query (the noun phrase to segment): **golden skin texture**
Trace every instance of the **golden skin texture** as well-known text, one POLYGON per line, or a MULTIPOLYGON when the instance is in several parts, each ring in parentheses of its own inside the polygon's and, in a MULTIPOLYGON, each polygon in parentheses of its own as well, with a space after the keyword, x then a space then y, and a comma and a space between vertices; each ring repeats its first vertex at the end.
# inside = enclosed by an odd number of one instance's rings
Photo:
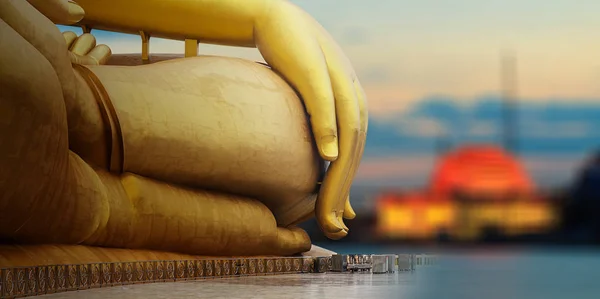
MULTIPOLYGON (((61 36, 57 29, 33 7, 22 1, 4 1, 0 10, 1 23, 2 55, 1 74, 2 135, 0 186, 5 191, 0 199, 0 238, 18 242, 81 244, 131 248, 146 248, 209 255, 287 255, 308 250, 311 244, 306 233, 290 226, 312 214, 320 163, 312 139, 300 100, 287 83, 266 67, 242 60, 213 57, 189 58, 136 67, 96 66, 70 66, 70 61, 88 64, 102 64, 111 51, 79 38, 61 36)), ((323 192, 330 183, 332 170, 343 161, 343 134, 340 134, 340 155, 330 169, 318 200, 323 203, 323 192)), ((337 202, 335 225, 339 226, 345 200, 343 195, 337 202)), ((344 229, 333 232, 325 231, 331 238, 346 235, 344 229)))
POLYGON ((331 37, 317 22, 296 6, 286 1, 276 0, 178 0, 167 1, 155 0, 84 0, 76 2, 85 10, 85 17, 77 24, 93 28, 133 33, 144 32, 144 35, 183 40, 188 39, 225 45, 257 47, 268 64, 299 92, 308 111, 316 143, 322 158, 333 162, 325 179, 316 204, 316 217, 323 231, 328 237, 336 239, 347 235, 347 229, 343 222, 342 215, 350 219, 355 217, 348 200, 349 189, 361 159, 366 136, 368 118, 365 95, 350 63, 339 47, 331 37))

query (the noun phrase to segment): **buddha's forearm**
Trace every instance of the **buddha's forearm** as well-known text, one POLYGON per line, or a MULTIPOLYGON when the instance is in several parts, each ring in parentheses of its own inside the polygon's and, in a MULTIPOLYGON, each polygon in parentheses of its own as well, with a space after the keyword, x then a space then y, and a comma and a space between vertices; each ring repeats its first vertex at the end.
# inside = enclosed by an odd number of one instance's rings
POLYGON ((75 1, 85 10, 85 18, 78 23, 94 28, 121 32, 138 33, 142 31, 151 36, 182 40, 187 39, 196 39, 202 42, 239 46, 255 46, 254 39, 254 27, 257 21, 272 12, 271 9, 285 2, 284 0, 173 0, 168 1, 158 0, 105 0, 101 1, 93 0, 79 0, 75 1))

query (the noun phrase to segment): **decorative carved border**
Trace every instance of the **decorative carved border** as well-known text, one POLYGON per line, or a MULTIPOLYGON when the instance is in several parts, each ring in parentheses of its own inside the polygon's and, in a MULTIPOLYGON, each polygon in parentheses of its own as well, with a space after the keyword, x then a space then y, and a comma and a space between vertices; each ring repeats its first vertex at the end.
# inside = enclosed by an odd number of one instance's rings
POLYGON ((327 271, 330 258, 297 257, 253 257, 249 258, 222 258, 187 260, 149 261, 56 265, 28 267, 0 268, 0 299, 24 297, 76 290, 144 283, 165 282, 246 276, 291 274, 323 272, 327 271))

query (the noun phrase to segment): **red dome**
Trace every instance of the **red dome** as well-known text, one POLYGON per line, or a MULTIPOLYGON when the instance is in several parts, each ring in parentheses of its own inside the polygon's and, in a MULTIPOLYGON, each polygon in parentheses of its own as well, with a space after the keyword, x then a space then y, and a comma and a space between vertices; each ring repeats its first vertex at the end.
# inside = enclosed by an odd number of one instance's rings
POLYGON ((530 193, 533 189, 533 183, 520 164, 516 159, 502 149, 492 145, 470 145, 455 150, 440 159, 433 175, 430 187, 434 194, 449 195, 455 190, 465 194, 479 194, 496 195, 516 193, 530 193))

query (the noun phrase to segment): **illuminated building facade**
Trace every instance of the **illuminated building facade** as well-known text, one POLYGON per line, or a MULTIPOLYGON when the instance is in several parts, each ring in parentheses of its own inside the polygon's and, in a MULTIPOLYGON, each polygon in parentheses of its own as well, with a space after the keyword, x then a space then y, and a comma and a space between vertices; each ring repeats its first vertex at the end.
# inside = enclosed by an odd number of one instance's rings
POLYGON ((391 193, 380 195, 377 200, 377 232, 380 238, 391 239, 411 239, 430 240, 443 236, 456 240, 476 240, 491 232, 510 237, 547 232, 556 224, 557 214, 553 205, 536 194, 534 184, 517 159, 513 157, 501 149, 490 145, 469 145, 448 153, 438 161, 429 185, 425 190, 402 194, 391 193))

